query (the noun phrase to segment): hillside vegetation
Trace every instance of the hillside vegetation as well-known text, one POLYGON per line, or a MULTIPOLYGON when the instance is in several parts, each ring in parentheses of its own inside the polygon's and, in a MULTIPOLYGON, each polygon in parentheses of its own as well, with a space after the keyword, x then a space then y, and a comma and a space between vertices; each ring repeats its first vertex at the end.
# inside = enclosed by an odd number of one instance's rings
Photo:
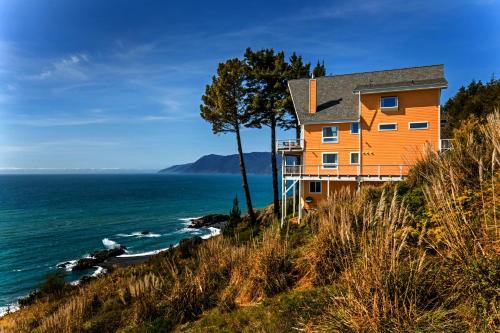
POLYGON ((208 240, 195 247, 183 247, 158 255, 145 264, 123 269, 57 293, 48 293, 30 305, 0 321, 7 332, 283 332, 297 331, 314 332, 465 332, 492 332, 500 330, 500 252, 498 220, 499 196, 500 116, 492 113, 486 123, 466 122, 455 134, 454 149, 439 155, 429 151, 405 181, 377 187, 365 187, 358 193, 341 191, 322 204, 316 212, 308 214, 301 225, 288 224, 281 230, 273 219, 272 207, 258 212, 259 225, 250 228, 245 220, 222 235, 208 240))

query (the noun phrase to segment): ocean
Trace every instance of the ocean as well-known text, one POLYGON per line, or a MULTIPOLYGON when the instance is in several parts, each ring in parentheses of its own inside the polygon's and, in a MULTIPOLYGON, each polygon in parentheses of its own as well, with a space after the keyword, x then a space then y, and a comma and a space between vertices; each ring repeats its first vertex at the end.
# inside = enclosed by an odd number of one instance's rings
MULTIPOLYGON (((182 239, 197 235, 207 237, 213 230, 207 229, 197 230, 186 228, 188 219, 212 213, 229 213, 234 196, 238 195, 241 210, 245 212, 245 202, 241 186, 241 178, 237 175, 177 175, 155 174, 88 174, 66 175, 0 175, 0 311, 35 289, 43 279, 45 274, 57 269, 57 264, 81 258, 96 250, 101 250, 116 243, 126 246, 130 255, 148 252, 166 248, 177 243, 182 239), (149 234, 143 235, 144 230, 149 234)), ((249 175, 249 181, 254 207, 264 207, 272 201, 272 191, 271 176, 249 175)), ((98 267, 82 272, 68 272, 66 277, 69 282, 76 281, 83 275, 99 274, 98 267)))

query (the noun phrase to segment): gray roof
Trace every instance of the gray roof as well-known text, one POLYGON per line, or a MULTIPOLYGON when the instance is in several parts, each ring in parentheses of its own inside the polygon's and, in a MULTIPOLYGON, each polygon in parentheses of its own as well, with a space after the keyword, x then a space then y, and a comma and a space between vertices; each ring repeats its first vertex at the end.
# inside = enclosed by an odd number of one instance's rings
POLYGON ((358 99, 357 92, 366 93, 397 91, 431 88, 444 88, 448 85, 444 77, 444 65, 439 65, 426 66, 396 69, 320 77, 316 78, 317 82, 317 113, 309 113, 309 78, 292 80, 288 82, 294 105, 300 124, 345 121, 358 121, 358 99))

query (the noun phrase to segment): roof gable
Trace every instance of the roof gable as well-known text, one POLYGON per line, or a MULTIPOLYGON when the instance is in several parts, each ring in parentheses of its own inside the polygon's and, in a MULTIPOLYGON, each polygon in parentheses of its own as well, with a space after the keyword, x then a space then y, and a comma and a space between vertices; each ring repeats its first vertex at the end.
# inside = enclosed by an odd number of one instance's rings
POLYGON ((321 77, 317 78, 317 108, 316 113, 309 113, 309 95, 308 91, 309 79, 290 80, 288 83, 297 116, 301 124, 328 122, 358 121, 358 99, 357 92, 365 93, 387 91, 394 91, 436 88, 443 88, 448 85, 444 77, 444 65, 432 65, 430 66, 414 67, 380 71, 338 75, 321 77))

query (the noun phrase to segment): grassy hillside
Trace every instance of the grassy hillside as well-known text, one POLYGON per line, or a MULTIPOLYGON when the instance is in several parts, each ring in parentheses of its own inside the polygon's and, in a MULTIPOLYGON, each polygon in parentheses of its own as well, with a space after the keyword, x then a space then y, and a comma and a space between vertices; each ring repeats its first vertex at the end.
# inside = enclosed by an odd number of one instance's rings
POLYGON ((500 117, 491 115, 486 124, 467 122, 455 133, 454 150, 439 155, 429 152, 404 182, 386 184, 382 187, 366 187, 360 193, 340 192, 321 205, 317 212, 308 214, 302 225, 290 225, 280 230, 269 209, 259 211, 260 226, 250 227, 244 222, 222 236, 213 238, 195 247, 183 247, 157 256, 144 265, 122 269, 75 287, 67 287, 61 292, 47 292, 37 301, 0 321, 0 325, 13 332, 284 332, 294 331, 319 332, 409 332, 458 332, 471 331, 492 332, 500 330, 500 252, 498 220, 499 196, 500 117))

